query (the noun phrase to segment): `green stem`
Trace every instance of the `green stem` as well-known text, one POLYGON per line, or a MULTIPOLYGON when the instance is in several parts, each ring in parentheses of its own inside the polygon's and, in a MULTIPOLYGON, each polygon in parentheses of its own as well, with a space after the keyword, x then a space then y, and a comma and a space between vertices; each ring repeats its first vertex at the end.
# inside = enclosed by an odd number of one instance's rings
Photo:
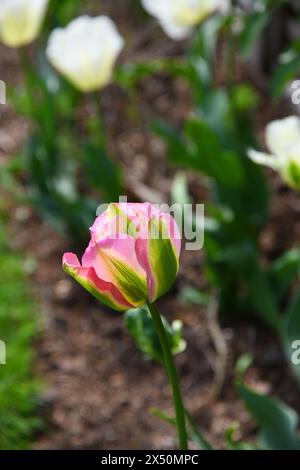
POLYGON ((22 69, 25 87, 26 89, 27 101, 29 109, 31 116, 34 120, 38 122, 37 116, 35 111, 34 100, 34 86, 32 82, 32 75, 33 75, 30 61, 26 47, 18 48, 19 59, 22 69))
POLYGON ((92 105, 93 113, 94 128, 90 129, 93 138, 96 138, 97 143, 102 147, 106 149, 107 145, 107 137, 108 131, 106 128, 104 120, 103 109, 101 101, 101 95, 97 92, 92 92, 90 95, 90 101, 92 105))
POLYGON ((23 73, 27 100, 30 116, 36 127, 40 132, 47 155, 47 161, 48 167, 47 171, 50 175, 56 174, 57 164, 56 132, 56 123, 55 106, 53 98, 49 92, 46 85, 35 70, 32 64, 27 47, 18 48, 19 58, 23 73))
POLYGON ((176 417, 176 421, 179 439, 180 450, 188 450, 185 420, 185 415, 178 377, 170 346, 161 317, 158 309, 154 303, 148 304, 148 305, 154 324, 156 331, 158 335, 163 352, 165 365, 167 371, 173 394, 173 400, 176 417))

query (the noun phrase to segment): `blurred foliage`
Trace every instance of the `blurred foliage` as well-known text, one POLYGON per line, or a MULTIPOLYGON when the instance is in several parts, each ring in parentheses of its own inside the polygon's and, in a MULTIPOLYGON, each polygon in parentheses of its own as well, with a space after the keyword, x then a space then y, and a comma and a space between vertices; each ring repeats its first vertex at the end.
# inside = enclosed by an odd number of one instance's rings
POLYGON ((297 39, 279 56, 278 63, 274 70, 271 82, 271 92, 274 99, 279 100, 284 92, 286 88, 290 83, 298 75, 300 68, 299 60, 300 48, 300 40, 297 39))
POLYGON ((300 437, 297 432, 298 424, 298 417, 295 411, 280 401, 257 393, 246 387, 242 382, 237 385, 239 394, 244 401, 249 411, 254 418, 260 429, 260 440, 262 448, 269 450, 300 450, 300 437))
POLYGON ((89 228, 95 216, 98 205, 102 202, 108 202, 118 199, 122 187, 121 174, 118 167, 106 152, 105 130, 102 121, 101 110, 96 106, 97 96, 89 96, 90 102, 93 106, 93 111, 86 123, 86 127, 81 129, 75 115, 82 102, 80 95, 50 68, 41 51, 34 65, 26 51, 21 49, 20 56, 26 84, 10 92, 10 98, 17 111, 33 121, 33 130, 24 148, 22 156, 22 170, 29 183, 29 201, 35 206, 42 216, 58 230, 67 234, 76 241, 83 244, 87 241, 89 228), (89 195, 91 188, 95 190, 96 197, 89 195))
MULTIPOLYGON (((160 344, 158 336, 155 330, 153 322, 147 306, 143 306, 145 307, 128 310, 125 314, 125 325, 133 337, 137 346, 146 357, 152 359, 156 360, 162 363, 164 362, 163 353, 160 344)), ((163 322, 171 349, 172 353, 175 355, 184 351, 186 346, 186 343, 182 336, 183 332, 183 326, 181 321, 175 319, 170 325, 164 317, 163 322)))
POLYGON ((3 221, 1 217, 0 240, 0 275, 1 279, 0 290, 0 325, 1 339, 6 345, 6 365, 0 365, 0 449, 4 450, 29 448, 33 433, 41 427, 41 420, 37 415, 39 384, 33 370, 33 361, 35 353, 34 342, 38 332, 38 319, 36 313, 36 306, 32 298, 31 289, 27 281, 24 266, 24 257, 12 251, 8 248, 2 225, 3 221))
MULTIPOLYGON (((216 44, 218 35, 225 23, 213 17, 199 29, 193 41, 185 70, 194 70, 186 76, 194 92, 196 104, 193 115, 186 119, 182 132, 172 128, 165 122, 156 123, 155 130, 167 141, 169 160, 178 166, 190 168, 209 177, 212 203, 208 204, 206 217, 211 221, 206 226, 205 243, 204 247, 208 263, 206 271, 209 282, 220 291, 220 312, 239 312, 252 305, 257 301, 254 290, 263 283, 261 290, 266 289, 266 282, 260 274, 258 245, 258 237, 266 220, 268 195, 265 182, 261 170, 248 159, 246 154, 247 150, 255 141, 251 128, 250 112, 255 108, 258 99, 253 89, 247 85, 234 85, 229 74, 227 87, 216 87, 213 79, 214 51, 211 44, 216 44), (224 213, 231 214, 229 218, 224 213)), ((278 319, 273 307, 266 319, 273 327, 278 319)), ((266 303, 271 304, 269 299, 265 300, 263 306, 253 305, 263 316, 266 303)), ((173 196, 174 202, 181 202, 180 197, 175 200, 173 196)), ((179 73, 183 77, 181 69, 179 73)))

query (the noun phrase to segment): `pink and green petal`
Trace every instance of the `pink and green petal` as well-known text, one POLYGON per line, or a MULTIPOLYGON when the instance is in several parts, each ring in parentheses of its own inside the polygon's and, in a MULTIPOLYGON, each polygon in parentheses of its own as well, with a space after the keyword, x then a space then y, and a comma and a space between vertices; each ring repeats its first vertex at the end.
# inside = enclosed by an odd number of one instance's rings
POLYGON ((148 239, 138 239, 136 242, 136 250, 139 262, 143 267, 147 274, 148 292, 149 300, 152 302, 169 290, 174 281, 178 271, 179 263, 179 258, 178 245, 173 242, 170 238, 165 235, 168 233, 168 226, 161 217, 160 219, 153 219, 148 223, 149 229, 149 235, 148 239), (154 238, 151 233, 156 235, 154 238))
POLYGON ((114 310, 121 311, 126 311, 134 306, 125 299, 114 285, 99 278, 95 272, 94 268, 90 267, 86 268, 82 267, 76 255, 72 253, 65 253, 63 257, 63 269, 70 275, 91 294, 104 304, 114 310))
POLYGON ((112 282, 126 299, 130 303, 137 307, 143 305, 147 299, 147 288, 146 273, 138 261, 135 252, 135 240, 126 234, 122 239, 107 237, 95 243, 91 243, 85 252, 82 261, 83 267, 93 266, 98 276, 108 282, 112 282))
POLYGON ((182 237, 176 222, 174 218, 169 214, 167 213, 163 213, 160 217, 164 222, 167 228, 166 229, 169 237, 174 247, 178 257, 179 258, 181 250, 181 241, 182 237))
POLYGON ((94 223, 90 229, 91 233, 91 241, 96 242, 102 238, 106 237, 108 235, 112 236, 115 235, 117 239, 122 235, 127 234, 131 236, 136 236, 136 228, 134 224, 132 224, 127 212, 122 209, 120 204, 113 203, 109 205, 107 210, 99 216, 96 219, 94 223))

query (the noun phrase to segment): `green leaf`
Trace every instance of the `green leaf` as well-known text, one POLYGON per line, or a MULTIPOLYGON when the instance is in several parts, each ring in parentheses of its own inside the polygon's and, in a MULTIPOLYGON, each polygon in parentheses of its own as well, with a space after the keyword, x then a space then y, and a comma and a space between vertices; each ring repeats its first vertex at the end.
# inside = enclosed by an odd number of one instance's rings
POLYGON ((239 37, 239 41, 238 41, 240 52, 244 57, 248 57, 251 52, 253 43, 256 41, 259 35, 262 31, 266 25, 268 20, 268 12, 256 12, 245 16, 242 31, 239 37))
POLYGON ((117 201, 122 191, 121 177, 119 169, 116 163, 111 159, 103 148, 99 148, 90 144, 85 147, 84 156, 84 163, 90 183, 93 187, 101 191, 102 191, 104 197, 107 202, 117 201))
POLYGON ((242 85, 237 85, 233 88, 232 93, 232 98, 234 107, 236 108, 238 112, 243 112, 252 110, 256 108, 259 101, 259 96, 253 87, 247 84, 240 84, 242 85))
MULTIPOLYGON (((147 306, 146 305, 141 308, 133 309, 127 311, 124 317, 125 325, 133 337, 137 346, 147 358, 150 358, 158 361, 162 363, 164 362, 163 355, 158 336, 155 330, 153 322, 147 306)), ((170 325, 164 317, 163 321, 171 348, 173 355, 175 355, 184 351, 186 346, 186 343, 182 336, 183 332, 182 321, 176 320, 170 325)))
POLYGON ((286 87, 298 74, 300 66, 299 61, 299 52, 290 50, 281 55, 281 61, 273 73, 273 76, 271 82, 271 89, 272 97, 276 99, 280 98, 286 87))
POLYGON ((235 373, 236 377, 240 378, 243 377, 243 376, 249 368, 253 362, 253 355, 248 353, 244 353, 246 354, 241 355, 236 362, 235 367, 235 373))
POLYGON ((182 302, 187 304, 202 305, 208 305, 209 301, 209 295, 200 291, 200 290, 195 287, 189 286, 184 287, 180 292, 179 298, 182 302))
POLYGON ((279 300, 283 300, 286 295, 291 284, 295 279, 299 277, 300 273, 300 249, 295 249, 287 250, 284 254, 274 261, 271 267, 270 274, 271 281, 273 282, 275 289, 276 295, 279 300))
POLYGON ((296 432, 298 424, 298 418, 295 411, 280 401, 257 393, 249 389, 242 383, 238 383, 237 386, 239 394, 244 401, 246 406, 260 428, 260 439, 264 448, 271 450, 300 450, 300 440, 296 432))
POLYGON ((213 448, 211 444, 210 444, 199 430, 192 416, 186 410, 185 413, 186 413, 186 417, 188 424, 188 435, 191 440, 191 441, 195 443, 199 449, 206 450, 213 450, 213 448))
POLYGON ((188 148, 187 147, 186 143, 179 133, 164 121, 159 121, 159 120, 155 122, 153 127, 155 132, 162 138, 165 140, 168 146, 168 157, 171 162, 175 164, 181 165, 185 167, 188 166, 192 166, 191 156, 188 148))
POLYGON ((194 35, 191 46, 189 52, 192 59, 200 57, 204 58, 206 61, 210 62, 213 58, 216 50, 216 46, 219 36, 219 32, 223 25, 223 19, 221 15, 214 15, 201 24, 194 35))
POLYGON ((218 184, 231 187, 241 185, 243 181, 243 170, 238 157, 233 151, 223 151, 221 145, 220 141, 216 133, 201 119, 196 117, 193 117, 187 120, 185 128, 185 133, 190 142, 190 147, 192 151, 193 160, 187 161, 186 164, 192 163, 194 168, 205 173, 209 176, 217 180, 218 184))
POLYGON ((257 446, 253 444, 244 442, 240 442, 235 439, 235 437, 236 433, 239 428, 239 424, 237 423, 232 423, 227 429, 224 436, 225 440, 225 443, 228 450, 256 450, 257 446))
MULTIPOLYGON (((188 439, 192 441, 199 449, 204 450, 213 450, 213 448, 203 435, 199 430, 190 414, 186 411, 185 411, 187 423, 187 431, 188 439)), ((152 415, 157 417, 174 427, 176 427, 176 418, 172 417, 166 413, 156 408, 153 408, 149 410, 152 415)))
POLYGON ((253 307, 264 323, 269 326, 275 331, 279 331, 281 323, 277 302, 276 295, 269 282, 267 275, 261 270, 258 267, 249 279, 250 300, 253 307))

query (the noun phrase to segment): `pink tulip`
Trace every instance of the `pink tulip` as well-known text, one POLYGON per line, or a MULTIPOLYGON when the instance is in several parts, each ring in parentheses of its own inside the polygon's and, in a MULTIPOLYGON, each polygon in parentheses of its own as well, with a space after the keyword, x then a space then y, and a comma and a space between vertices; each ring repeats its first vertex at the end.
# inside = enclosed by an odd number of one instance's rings
POLYGON ((109 205, 106 211, 97 217, 91 229, 91 239, 80 263, 76 255, 72 253, 65 253, 63 257, 63 266, 66 272, 76 279, 81 285, 103 303, 115 310, 124 311, 131 308, 141 306, 147 302, 151 303, 168 290, 171 286, 178 271, 181 242, 181 236, 175 221, 170 215, 162 212, 153 205, 146 203, 120 203, 109 205))

